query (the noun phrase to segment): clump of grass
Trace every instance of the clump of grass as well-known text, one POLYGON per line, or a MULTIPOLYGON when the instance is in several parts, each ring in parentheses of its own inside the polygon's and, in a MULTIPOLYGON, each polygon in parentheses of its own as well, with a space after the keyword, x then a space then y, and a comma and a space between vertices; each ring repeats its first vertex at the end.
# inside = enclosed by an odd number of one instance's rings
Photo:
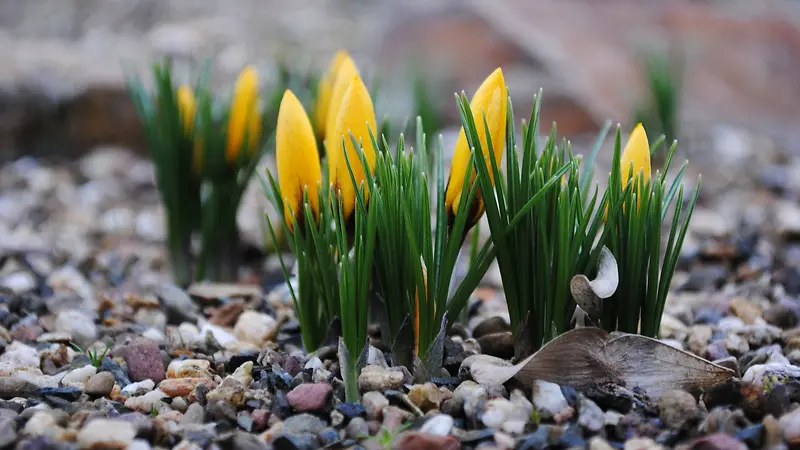
POLYGON ((111 348, 107 347, 100 353, 99 349, 90 349, 85 351, 80 347, 76 344, 70 342, 69 344, 71 348, 77 352, 81 353, 86 355, 90 361, 91 365, 96 368, 100 368, 103 360, 110 349, 111 348))

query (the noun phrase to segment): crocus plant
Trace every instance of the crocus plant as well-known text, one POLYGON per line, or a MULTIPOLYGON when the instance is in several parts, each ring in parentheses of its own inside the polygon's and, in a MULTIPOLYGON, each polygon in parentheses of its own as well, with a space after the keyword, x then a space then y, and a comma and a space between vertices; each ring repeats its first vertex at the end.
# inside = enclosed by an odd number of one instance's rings
POLYGON ((233 96, 229 101, 213 96, 205 73, 193 84, 179 84, 174 81, 170 62, 166 61, 153 67, 155 92, 149 93, 138 79, 129 78, 128 85, 147 138, 147 144, 155 166, 156 182, 165 210, 169 257, 175 281, 184 286, 195 280, 231 281, 235 279, 237 266, 238 234, 236 216, 241 196, 272 133, 276 104, 274 96, 259 96, 257 71, 251 66, 244 68, 235 84, 233 96), (196 261, 191 249, 192 236, 197 230, 201 235, 200 253, 196 261))
POLYGON ((615 294, 604 302, 601 323, 604 328, 656 337, 658 333, 668 290, 687 229, 699 193, 700 183, 699 179, 683 213, 684 199, 683 175, 687 162, 683 164, 672 181, 668 182, 666 176, 670 168, 676 145, 674 140, 669 149, 663 171, 651 175, 650 156, 657 146, 650 147, 644 126, 638 124, 630 135, 624 149, 620 152, 620 134, 618 130, 615 142, 614 167, 609 177, 608 194, 611 201, 622 201, 622 206, 617 214, 609 213, 606 226, 609 230, 606 244, 618 261, 620 284, 615 294), (671 210, 672 216, 666 241, 662 238, 663 222, 671 210))

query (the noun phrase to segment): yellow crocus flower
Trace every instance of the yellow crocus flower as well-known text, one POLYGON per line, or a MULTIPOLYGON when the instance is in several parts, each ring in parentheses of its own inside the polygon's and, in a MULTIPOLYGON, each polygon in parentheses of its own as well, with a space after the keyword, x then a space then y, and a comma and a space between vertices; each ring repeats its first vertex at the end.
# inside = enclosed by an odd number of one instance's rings
POLYGON ((247 152, 254 152, 260 139, 261 127, 261 113, 258 108, 258 74, 253 66, 248 66, 243 69, 235 83, 233 97, 230 107, 228 122, 228 130, 226 155, 228 162, 235 162, 244 144, 245 135, 248 135, 247 152))
POLYGON ((309 203, 317 221, 319 217, 319 206, 318 187, 322 180, 321 169, 316 140, 310 120, 304 108, 292 91, 287 89, 284 94, 279 109, 275 136, 276 144, 276 158, 278 174, 278 181, 284 204, 284 216, 289 230, 293 229, 292 211, 300 224, 303 219, 303 209, 304 191, 307 190, 309 203))
POLYGON ((632 132, 625 146, 621 156, 621 168, 622 183, 623 187, 628 183, 630 170, 632 164, 633 174, 636 177, 643 175, 645 184, 649 181, 651 173, 650 148, 646 132, 642 124, 639 122, 632 132))
MULTIPOLYGON (((470 106, 475 122, 483 154, 489 170, 490 178, 494 184, 493 173, 484 123, 484 113, 486 119, 496 161, 498 165, 501 163, 505 141, 507 114, 507 90, 501 68, 498 68, 484 80, 471 99, 470 106)), ((466 167, 470 154, 470 150, 463 126, 456 141, 455 149, 445 195, 445 200, 448 211, 453 215, 458 211, 466 167)), ((468 227, 474 225, 482 215, 484 211, 483 200, 478 196, 470 207, 468 222, 468 227)), ((473 168, 469 186, 474 182, 477 173, 473 168)))
MULTIPOLYGON (((350 134, 361 143, 363 152, 371 173, 374 169, 376 156, 372 143, 369 130, 376 134, 376 122, 373 104, 366 87, 359 76, 355 73, 343 97, 336 115, 335 125, 329 130, 328 153, 329 179, 342 200, 345 218, 349 217, 355 207, 356 187, 366 180, 366 174, 361 162, 359 154, 354 147, 350 134), (347 156, 355 177, 356 186, 352 182, 342 146, 342 139, 344 139, 347 156)), ((365 186, 365 197, 369 194, 365 186)))
POLYGON ((334 85, 338 74, 343 63, 350 55, 343 49, 337 52, 331 60, 328 69, 323 75, 319 82, 316 101, 313 114, 316 128, 317 135, 321 137, 325 137, 326 124, 332 97, 334 85))
POLYGON ((331 146, 331 136, 334 132, 338 113, 345 93, 352 81, 354 76, 359 75, 359 72, 353 60, 349 55, 345 54, 340 62, 338 71, 332 86, 330 99, 326 115, 326 122, 324 126, 325 134, 325 144, 329 149, 331 146))
POLYGON ((177 98, 179 114, 180 114, 184 131, 187 135, 191 133, 193 127, 196 108, 196 102, 192 87, 184 84, 179 86, 177 90, 177 98))

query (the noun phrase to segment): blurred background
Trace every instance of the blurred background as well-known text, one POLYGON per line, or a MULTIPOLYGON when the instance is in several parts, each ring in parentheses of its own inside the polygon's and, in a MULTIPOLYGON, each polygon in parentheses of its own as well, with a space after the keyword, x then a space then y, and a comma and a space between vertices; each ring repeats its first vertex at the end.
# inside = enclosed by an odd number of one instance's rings
MULTIPOLYGON (((58 223, 62 235, 71 220, 106 231, 122 230, 160 240, 160 220, 139 124, 123 80, 126 72, 147 77, 150 63, 170 55, 190 73, 206 58, 214 58, 214 81, 227 87, 244 64, 254 63, 268 74, 280 57, 296 70, 324 70, 336 49, 347 48, 366 75, 381 80, 376 112, 400 124, 415 112, 414 79, 425 78, 426 99, 449 143, 459 126, 453 93, 464 90, 470 96, 482 79, 499 65, 504 70, 518 120, 529 115, 533 94, 543 88, 543 127, 556 120, 559 135, 569 138, 579 152, 592 143, 605 121, 622 124, 623 138, 637 120, 644 120, 649 132, 680 139, 679 160, 690 159, 689 179, 703 172, 703 187, 696 226, 724 231, 760 198, 763 188, 786 197, 800 186, 800 54, 800 2, 791 0, 423 0, 369 2, 365 0, 292 0, 0 0, 0 156, 14 180, 1 182, 0 215, 9 220, 5 228, 19 234, 19 224, 11 219, 29 216, 37 200, 30 196, 55 194, 61 203, 89 204, 85 218, 72 211, 58 223), (27 156, 72 160, 78 165, 79 178, 49 166, 45 170, 27 156), (150 207, 126 208, 118 202, 144 185, 150 207), (122 188, 107 184, 122 175, 131 179, 122 188), (93 194, 112 202, 111 206, 97 207, 93 194), (106 180, 89 185, 103 194, 87 193, 86 180, 106 180), (73 187, 61 190, 61 181, 73 187)), ((241 206, 254 218, 242 219, 257 237, 260 208, 246 202, 261 202, 258 190, 241 206)))

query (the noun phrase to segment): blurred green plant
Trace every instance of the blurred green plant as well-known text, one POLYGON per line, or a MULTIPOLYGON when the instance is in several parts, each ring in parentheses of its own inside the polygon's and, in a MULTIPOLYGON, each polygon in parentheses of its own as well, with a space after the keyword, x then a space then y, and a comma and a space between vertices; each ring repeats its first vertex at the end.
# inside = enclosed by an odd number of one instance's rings
MULTIPOLYGON (((634 109, 633 114, 634 123, 642 123, 648 133, 648 137, 652 140, 663 134, 668 142, 671 142, 679 137, 679 116, 683 77, 683 66, 682 61, 667 54, 651 51, 644 54, 643 59, 643 67, 646 83, 646 95, 634 109)), ((652 155, 658 160, 660 166, 666 156, 663 152, 652 155)))
POLYGON ((254 67, 248 65, 240 74, 230 98, 213 95, 209 75, 211 68, 207 65, 193 85, 176 83, 173 77, 171 61, 167 59, 152 68, 155 87, 151 94, 136 77, 127 77, 127 85, 146 135, 148 148, 155 166, 156 182, 165 210, 169 259, 175 281, 184 287, 194 280, 231 281, 237 279, 239 232, 236 221, 240 200, 273 131, 281 86, 290 82, 283 76, 279 76, 275 88, 263 90, 267 93, 265 100, 260 94, 258 74, 254 67), (200 251, 196 258, 192 252, 191 243, 194 232, 200 232, 200 251))

